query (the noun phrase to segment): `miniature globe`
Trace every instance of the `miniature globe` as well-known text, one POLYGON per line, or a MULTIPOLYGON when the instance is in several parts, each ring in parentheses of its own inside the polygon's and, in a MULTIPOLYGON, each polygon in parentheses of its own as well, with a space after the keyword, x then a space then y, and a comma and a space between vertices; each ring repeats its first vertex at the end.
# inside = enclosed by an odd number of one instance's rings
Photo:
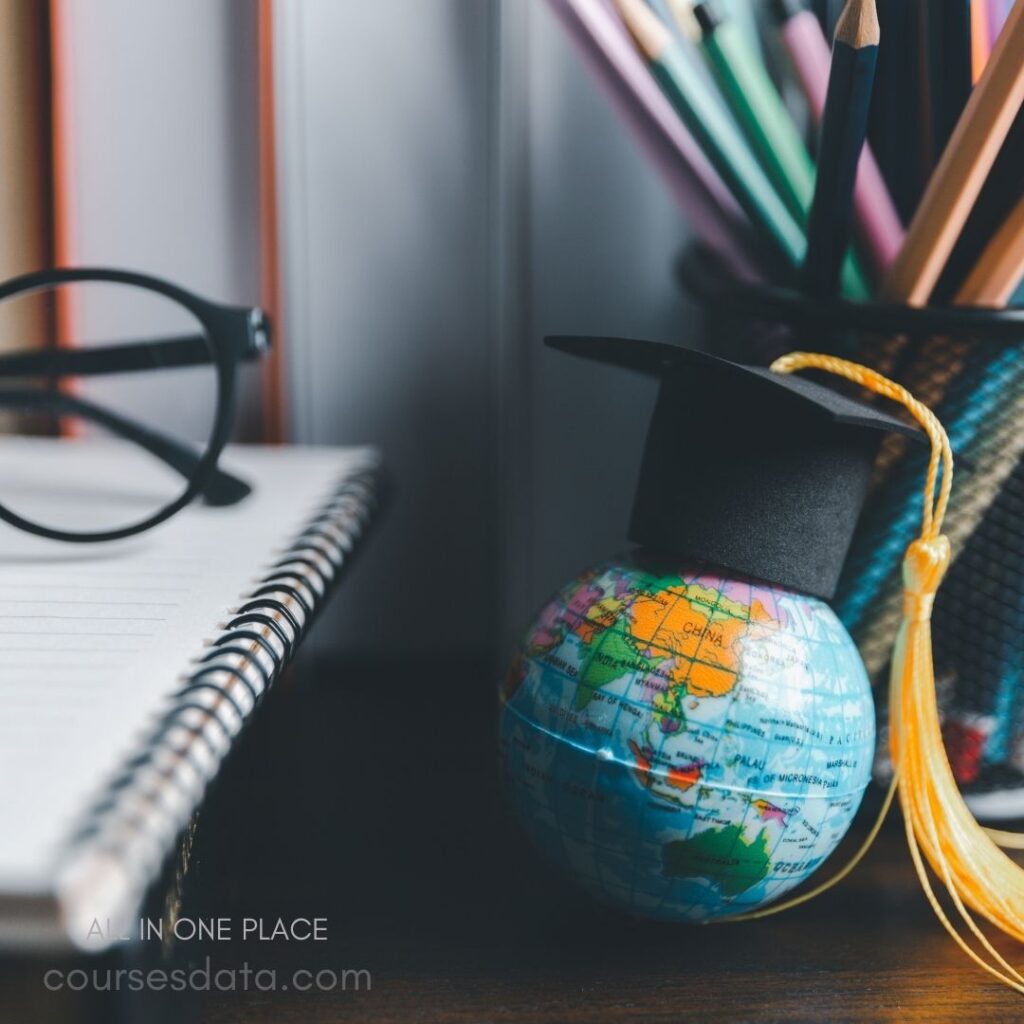
POLYGON ((825 861, 849 828, 869 779, 876 737, 870 684, 854 644, 829 606, 817 599, 697 568, 667 572, 626 559, 584 573, 546 606, 529 632, 502 688, 500 739, 502 769, 508 796, 530 837, 543 854, 594 895, 634 914, 677 921, 700 921, 737 915, 769 903, 801 883, 825 861))

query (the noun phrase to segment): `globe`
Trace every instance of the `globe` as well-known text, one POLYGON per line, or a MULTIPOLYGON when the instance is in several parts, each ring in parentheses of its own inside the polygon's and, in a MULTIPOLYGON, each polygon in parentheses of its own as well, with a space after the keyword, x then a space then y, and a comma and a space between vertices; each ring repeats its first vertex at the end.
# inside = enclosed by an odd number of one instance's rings
POLYGON ((631 557, 588 570, 547 604, 528 633, 501 689, 500 758, 507 795, 532 841, 546 857, 596 897, 636 915, 678 921, 703 921, 737 915, 761 907, 802 883, 828 858, 850 826, 869 780, 876 738, 870 685, 855 646, 834 613, 823 601, 698 567, 667 570, 631 557))

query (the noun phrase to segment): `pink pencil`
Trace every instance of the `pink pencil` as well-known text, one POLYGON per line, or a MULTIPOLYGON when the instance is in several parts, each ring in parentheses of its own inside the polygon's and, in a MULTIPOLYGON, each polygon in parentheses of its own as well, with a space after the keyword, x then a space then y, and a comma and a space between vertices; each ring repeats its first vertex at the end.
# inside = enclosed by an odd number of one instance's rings
POLYGON ((989 39, 990 49, 995 46, 1009 12, 1011 4, 1007 4, 1006 0, 988 0, 988 26, 990 35, 989 39))
MULTIPOLYGON (((860 159, 855 194, 855 203, 858 231, 880 276, 884 276, 892 264, 904 241, 905 230, 878 165, 869 146, 865 145, 860 159)), ((811 12, 792 0, 783 0, 776 4, 781 22, 781 33, 815 123, 820 125, 826 99, 831 63, 831 49, 818 20, 811 12)))
POLYGON ((585 59, 659 171, 699 237, 721 257, 736 276, 751 282, 763 279, 763 273, 757 266, 753 227, 692 135, 685 127, 644 64, 626 30, 614 11, 602 0, 548 0, 551 6, 580 48, 585 59))

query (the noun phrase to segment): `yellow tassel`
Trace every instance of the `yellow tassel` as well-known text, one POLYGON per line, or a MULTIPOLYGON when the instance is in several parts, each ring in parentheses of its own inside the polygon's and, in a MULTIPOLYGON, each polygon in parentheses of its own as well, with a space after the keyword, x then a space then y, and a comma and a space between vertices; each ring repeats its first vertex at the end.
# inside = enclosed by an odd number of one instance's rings
POLYGON ((961 797, 945 753, 936 698, 930 622, 935 596, 951 560, 950 544, 941 532, 952 483, 953 458, 947 435, 934 414, 899 385, 866 367, 833 357, 794 352, 771 365, 774 372, 789 373, 812 368, 835 374, 907 407, 930 439, 931 455, 925 484, 921 536, 907 550, 903 568, 904 592, 903 618, 893 651, 890 690, 891 748, 894 776, 880 814, 864 843, 841 870, 808 893, 733 920, 747 920, 777 913, 814 898, 847 876, 870 848, 898 790, 910 854, 926 897, 940 922, 963 951, 986 972, 1024 994, 1024 977, 996 950, 974 917, 977 913, 1015 939, 1024 941, 1024 872, 999 847, 1024 849, 1024 836, 981 828, 961 797), (947 914, 934 890, 926 862, 952 900, 955 915, 947 914), (953 923, 959 918, 967 935, 953 923))

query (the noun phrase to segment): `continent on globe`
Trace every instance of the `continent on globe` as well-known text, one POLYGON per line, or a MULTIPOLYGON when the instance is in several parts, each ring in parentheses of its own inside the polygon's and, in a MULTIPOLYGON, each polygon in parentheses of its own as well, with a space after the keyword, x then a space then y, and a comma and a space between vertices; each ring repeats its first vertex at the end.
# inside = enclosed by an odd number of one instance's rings
POLYGON ((768 838, 766 829, 761 830, 755 839, 748 841, 743 834, 742 826, 737 824, 703 831, 690 838, 667 842, 663 848, 663 871, 668 876, 705 878, 717 886, 725 896, 736 896, 745 892, 765 878, 769 871, 768 838))

